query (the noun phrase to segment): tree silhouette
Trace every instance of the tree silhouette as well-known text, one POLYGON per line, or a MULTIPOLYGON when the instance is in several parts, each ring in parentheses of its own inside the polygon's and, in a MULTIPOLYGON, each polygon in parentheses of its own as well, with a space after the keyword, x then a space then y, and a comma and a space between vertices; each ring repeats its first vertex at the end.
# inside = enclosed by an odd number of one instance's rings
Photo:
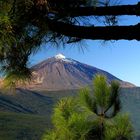
POLYGON ((125 39, 130 40, 134 39, 139 40, 140 38, 139 34, 140 30, 140 24, 133 25, 127 26, 121 26, 117 25, 117 15, 134 15, 139 16, 140 3, 133 5, 119 5, 118 1, 111 0, 67 0, 27 0, 0 0, 0 60, 2 69, 4 72, 6 78, 7 76, 9 80, 13 78, 15 79, 11 82, 16 81, 21 81, 27 78, 26 77, 31 78, 31 73, 28 68, 28 60, 31 54, 35 53, 39 50, 42 43, 53 43, 60 44, 60 42, 67 43, 72 43, 80 41, 83 39, 102 40, 116 40, 125 39), (94 26, 94 20, 97 19, 99 20, 99 16, 105 25, 103 26, 94 26))
POLYGON ((43 140, 62 140, 66 139, 73 140, 124 140, 131 140, 132 138, 132 127, 128 117, 128 115, 119 113, 120 109, 119 88, 119 84, 117 82, 113 81, 109 87, 105 77, 101 75, 97 75, 95 78, 94 83, 94 87, 92 92, 90 92, 89 88, 85 88, 81 90, 79 95, 78 98, 73 98, 71 97, 60 100, 56 107, 55 106, 53 118, 54 130, 50 131, 51 132, 44 136, 43 140))

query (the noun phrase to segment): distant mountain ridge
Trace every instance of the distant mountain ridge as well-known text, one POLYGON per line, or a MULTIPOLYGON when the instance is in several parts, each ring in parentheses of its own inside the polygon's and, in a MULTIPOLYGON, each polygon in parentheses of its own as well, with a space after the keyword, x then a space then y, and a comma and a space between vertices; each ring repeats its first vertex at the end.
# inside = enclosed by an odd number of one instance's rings
POLYGON ((60 54, 57 55, 41 62, 31 68, 33 72, 33 77, 31 83, 26 87, 28 88, 47 90, 65 90, 78 89, 84 86, 91 85, 93 77, 97 74, 102 74, 106 76, 109 83, 113 80, 118 80, 124 88, 125 87, 134 87, 134 85, 130 83, 126 82, 123 81, 111 74, 103 70, 97 68, 77 61, 70 58, 66 58, 64 55, 60 54))

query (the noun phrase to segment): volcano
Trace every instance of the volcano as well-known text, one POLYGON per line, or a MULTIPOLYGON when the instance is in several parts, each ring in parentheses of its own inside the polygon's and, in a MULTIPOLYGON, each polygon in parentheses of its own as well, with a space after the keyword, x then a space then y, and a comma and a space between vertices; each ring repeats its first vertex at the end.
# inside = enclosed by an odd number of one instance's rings
POLYGON ((126 82, 123 81, 111 74, 103 70, 97 68, 77 61, 70 58, 66 58, 64 55, 60 54, 59 54, 55 56, 43 61, 32 67, 31 66, 33 77, 31 83, 27 86, 30 88, 44 90, 65 90, 78 89, 88 85, 91 85, 94 77, 95 77, 96 74, 102 74, 106 76, 109 84, 112 80, 116 80, 120 82, 121 84, 121 86, 128 87, 133 87, 134 85, 130 83, 126 82))

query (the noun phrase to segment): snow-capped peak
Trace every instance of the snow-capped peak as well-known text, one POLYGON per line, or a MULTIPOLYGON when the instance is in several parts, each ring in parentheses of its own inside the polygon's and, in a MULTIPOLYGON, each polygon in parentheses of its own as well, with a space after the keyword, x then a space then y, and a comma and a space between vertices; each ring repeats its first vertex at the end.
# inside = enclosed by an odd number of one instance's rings
POLYGON ((56 57, 54 58, 59 59, 65 59, 66 57, 62 54, 60 53, 54 56, 56 57))
POLYGON ((54 56, 54 58, 58 60, 59 60, 69 63, 75 63, 77 62, 72 59, 68 58, 67 59, 64 55, 60 53, 54 56))

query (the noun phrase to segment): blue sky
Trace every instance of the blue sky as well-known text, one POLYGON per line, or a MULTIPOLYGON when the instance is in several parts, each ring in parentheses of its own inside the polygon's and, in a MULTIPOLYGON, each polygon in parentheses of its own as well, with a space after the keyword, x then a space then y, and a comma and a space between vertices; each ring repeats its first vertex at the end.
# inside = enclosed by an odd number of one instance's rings
MULTIPOLYGON (((30 62, 31 64, 35 64, 43 60, 53 56, 59 53, 63 53, 65 56, 76 60, 85 63, 99 68, 109 72, 114 75, 121 79, 132 83, 138 86, 140 86, 140 42, 133 40, 135 41, 128 41, 124 40, 111 42, 107 42, 105 43, 101 41, 95 41, 87 40, 80 44, 76 45, 66 45, 64 50, 62 46, 61 49, 57 49, 49 47, 47 45, 42 45, 41 50, 35 55, 31 57, 30 62), (80 49, 81 46, 84 50, 80 49)), ((127 24, 127 25, 131 24, 135 24, 139 22, 140 21, 140 17, 132 16, 134 17, 122 16, 124 17, 119 17, 119 23, 120 25, 127 24)), ((122 0, 121 4, 135 4, 139 1, 137 0, 122 0)))

